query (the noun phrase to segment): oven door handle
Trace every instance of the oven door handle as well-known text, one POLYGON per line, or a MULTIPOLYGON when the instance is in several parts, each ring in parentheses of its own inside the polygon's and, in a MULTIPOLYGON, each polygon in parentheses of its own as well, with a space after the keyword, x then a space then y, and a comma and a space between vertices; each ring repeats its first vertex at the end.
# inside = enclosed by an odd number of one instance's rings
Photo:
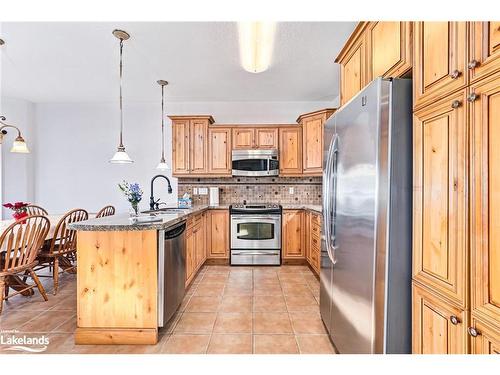
POLYGON ((234 252, 230 255, 256 255, 271 256, 275 256, 279 254, 276 252, 272 253, 266 252, 253 252, 245 251, 243 252, 237 252, 239 253, 234 252))
POLYGON ((240 216, 236 218, 233 216, 231 219, 232 221, 237 222, 245 222, 249 220, 259 220, 261 221, 266 220, 270 220, 274 222, 280 220, 280 216, 274 216, 276 217, 270 216, 240 216))

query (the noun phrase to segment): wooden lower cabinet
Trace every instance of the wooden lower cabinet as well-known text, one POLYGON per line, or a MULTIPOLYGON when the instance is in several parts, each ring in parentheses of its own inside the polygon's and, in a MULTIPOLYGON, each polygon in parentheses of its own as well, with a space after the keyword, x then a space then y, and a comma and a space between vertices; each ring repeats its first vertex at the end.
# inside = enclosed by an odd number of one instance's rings
POLYGON ((471 338, 471 354, 500 354, 500 327, 494 327, 488 324, 483 322, 479 319, 472 317, 471 324, 471 329, 468 331, 474 335, 470 334, 471 338))
POLYGON ((283 259, 290 259, 305 258, 305 248, 304 244, 305 240, 304 235, 304 210, 284 210, 282 218, 283 222, 282 227, 282 248, 283 250, 282 255, 283 259))
POLYGON ((319 275, 320 269, 320 260, 321 244, 320 240, 321 232, 321 215, 319 214, 308 211, 304 211, 304 226, 305 232, 304 236, 305 240, 305 257, 307 261, 315 272, 319 275))
POLYGON ((453 306, 445 300, 414 282, 412 287, 413 297, 413 314, 412 318, 413 330, 413 342, 412 346, 414 354, 466 354, 468 351, 468 336, 467 331, 468 315, 466 311, 453 306))
POLYGON ((215 209, 208 211, 207 238, 207 258, 229 258, 229 210, 219 210, 215 209))

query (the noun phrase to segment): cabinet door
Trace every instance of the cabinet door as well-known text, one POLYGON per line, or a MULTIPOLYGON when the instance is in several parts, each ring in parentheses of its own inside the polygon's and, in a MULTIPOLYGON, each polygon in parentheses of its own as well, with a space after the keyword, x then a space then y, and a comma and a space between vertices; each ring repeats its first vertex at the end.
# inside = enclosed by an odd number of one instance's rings
POLYGON ((371 22, 366 31, 368 71, 367 83, 378 77, 399 77, 410 70, 412 66, 412 22, 371 22))
POLYGON ((500 22, 470 22, 470 40, 468 66, 470 73, 470 77, 471 81, 476 81, 481 79, 490 74, 500 70, 500 22))
POLYGON ((444 295, 459 306, 466 307, 468 278, 467 265, 467 185, 467 127, 465 90, 414 113, 414 142, 413 161, 414 165, 413 222, 413 277, 421 283, 444 295))
POLYGON ((255 141, 257 149, 278 149, 278 128, 255 128, 255 141))
POLYGON ((323 165, 323 125, 325 118, 324 114, 319 116, 314 116, 309 118, 305 118, 302 123, 303 133, 303 146, 304 150, 303 155, 303 173, 309 175, 313 174, 318 175, 322 175, 323 165))
POLYGON ((304 213, 304 245, 305 257, 308 262, 311 263, 311 213, 307 211, 305 212, 304 213))
POLYGON ((205 250, 205 241, 204 232, 205 232, 202 226, 202 225, 201 221, 195 228, 193 231, 195 238, 196 260, 194 263, 194 269, 197 270, 201 265, 204 261, 203 257, 203 253, 205 250))
POLYGON ((303 210, 285 210, 283 213, 282 243, 283 251, 283 258, 304 258, 305 254, 304 245, 303 220, 303 210))
POLYGON ((471 323, 471 327, 473 327, 477 333, 477 336, 471 336, 471 354, 500 354, 500 327, 494 328, 494 327, 484 323, 480 320, 473 317, 471 323))
POLYGON ((208 163, 210 174, 227 175, 231 175, 231 128, 209 128, 208 133, 208 138, 209 144, 208 148, 209 152, 208 163))
POLYGON ((500 326, 500 73, 470 86, 470 92, 475 94, 476 98, 470 106, 471 138, 471 222, 471 296, 472 312, 483 319, 500 326))
POLYGON ((193 274, 194 267, 195 251, 195 237, 192 229, 187 229, 186 234, 186 284, 190 284, 189 283, 193 274))
POLYGON ((466 22, 414 22, 414 67, 413 71, 414 103, 415 108, 442 98, 466 85, 467 81, 466 64, 466 46, 467 26, 466 22))
POLYGON ((364 39, 360 38, 352 47, 350 51, 340 63, 341 87, 340 86, 341 103, 342 105, 346 103, 366 85, 366 66, 365 62, 366 56, 364 39))
POLYGON ((255 130, 252 128, 232 128, 233 149, 251 149, 255 147, 255 130))
POLYGON ((412 288, 413 296, 413 314, 412 318, 413 332, 413 341, 412 346, 414 354, 467 354, 467 312, 452 306, 445 301, 414 283, 412 288))
POLYGON ((189 158, 190 154, 189 150, 190 132, 190 124, 189 120, 174 120, 172 123, 172 171, 174 175, 182 175, 189 174, 190 170, 190 163, 189 158))
POLYGON ((279 133, 280 142, 279 153, 280 154, 279 161, 280 175, 293 175, 297 176, 302 174, 302 130, 299 126, 291 128, 280 128, 279 133))
POLYGON ((207 140, 208 134, 208 120, 198 120, 194 119, 190 121, 190 170, 191 174, 204 174, 208 171, 207 164, 208 144, 207 140))
POLYGON ((229 258, 229 214, 228 210, 210 210, 208 232, 209 253, 208 254, 209 258, 229 258))

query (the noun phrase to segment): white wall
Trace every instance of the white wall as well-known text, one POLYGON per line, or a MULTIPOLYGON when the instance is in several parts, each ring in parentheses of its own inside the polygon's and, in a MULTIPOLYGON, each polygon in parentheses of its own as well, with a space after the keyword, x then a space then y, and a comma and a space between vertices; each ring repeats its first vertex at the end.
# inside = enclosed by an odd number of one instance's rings
MULTIPOLYGON (((23 136, 26 141, 31 152, 30 154, 11 153, 10 149, 14 140, 17 136, 17 132, 15 129, 7 128, 8 133, 4 138, 3 144, 1 148, 2 180, 1 178, 2 190, 2 195, 1 199, 2 203, 20 201, 34 202, 34 156, 36 152, 36 143, 34 133, 34 104, 24 100, 8 98, 1 98, 0 114, 7 118, 6 123, 14 125, 20 128, 23 136)), ((2 218, 8 218, 11 216, 11 211, 2 207, 2 218)))
MULTIPOLYGON (((99 104, 43 103, 36 105, 35 199, 37 203, 45 207, 52 213, 59 213, 75 207, 81 207, 93 212, 106 204, 114 204, 119 211, 128 211, 129 206, 117 188, 117 183, 124 179, 133 182, 137 182, 143 187, 144 195, 140 208, 147 209, 149 200, 150 180, 157 172, 155 168, 160 159, 160 121, 161 110, 158 103, 125 103, 124 108, 124 143, 129 154, 136 161, 131 165, 116 165, 108 163, 116 149, 119 129, 119 115, 117 103, 99 104)), ((293 123, 299 114, 310 111, 333 106, 330 102, 193 102, 187 103, 174 102, 166 104, 166 113, 178 115, 187 114, 212 114, 217 123, 233 124, 238 123, 293 123)), ((177 179, 171 179, 174 192, 170 195, 166 193, 166 182, 158 179, 155 184, 155 196, 168 203, 175 204, 177 197, 177 179)), ((171 165, 171 133, 170 122, 166 121, 166 161, 171 165)))

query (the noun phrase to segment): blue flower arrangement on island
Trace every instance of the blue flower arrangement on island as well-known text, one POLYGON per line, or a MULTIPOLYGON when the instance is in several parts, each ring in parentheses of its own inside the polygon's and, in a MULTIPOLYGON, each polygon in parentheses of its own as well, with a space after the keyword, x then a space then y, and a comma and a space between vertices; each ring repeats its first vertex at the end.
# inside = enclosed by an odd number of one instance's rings
POLYGON ((124 180, 121 184, 117 185, 124 194, 126 198, 131 204, 132 208, 134 210, 136 217, 138 214, 138 205, 142 198, 143 192, 138 183, 130 183, 124 180))

